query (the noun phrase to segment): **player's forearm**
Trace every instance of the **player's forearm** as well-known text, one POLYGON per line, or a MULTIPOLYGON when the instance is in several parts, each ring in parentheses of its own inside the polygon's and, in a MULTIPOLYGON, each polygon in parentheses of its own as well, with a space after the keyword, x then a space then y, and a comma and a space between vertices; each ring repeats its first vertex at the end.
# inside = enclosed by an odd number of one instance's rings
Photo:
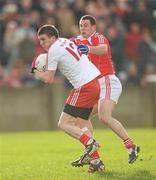
POLYGON ((100 45, 96 46, 89 46, 89 52, 94 54, 99 55, 106 54, 107 52, 107 48, 108 50, 107 45, 103 44, 100 45))
POLYGON ((45 72, 41 72, 37 71, 36 73, 35 71, 35 78, 40 80, 46 83, 52 84, 51 83, 53 82, 53 77, 49 75, 51 74, 47 71, 45 72))

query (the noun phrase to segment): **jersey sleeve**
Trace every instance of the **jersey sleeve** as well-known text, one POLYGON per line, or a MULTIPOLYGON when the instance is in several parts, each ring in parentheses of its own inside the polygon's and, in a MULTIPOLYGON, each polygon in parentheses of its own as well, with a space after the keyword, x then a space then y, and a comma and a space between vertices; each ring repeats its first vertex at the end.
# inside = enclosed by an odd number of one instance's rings
POLYGON ((46 64, 47 68, 45 69, 50 70, 56 70, 57 68, 58 62, 57 53, 56 55, 55 51, 56 50, 50 49, 47 56, 47 66, 46 64))
POLYGON ((97 37, 98 44, 105 44, 105 38, 102 34, 98 34, 97 37))

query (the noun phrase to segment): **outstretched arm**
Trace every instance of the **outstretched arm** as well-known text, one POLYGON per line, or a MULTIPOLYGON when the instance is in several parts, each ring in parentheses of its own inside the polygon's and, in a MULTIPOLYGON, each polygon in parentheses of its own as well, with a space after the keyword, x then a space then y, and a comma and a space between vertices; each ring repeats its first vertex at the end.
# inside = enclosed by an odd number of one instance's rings
POLYGON ((101 44, 97 46, 89 46, 89 52, 94 54, 99 55, 106 54, 107 53, 107 49, 108 49, 106 44, 101 44))

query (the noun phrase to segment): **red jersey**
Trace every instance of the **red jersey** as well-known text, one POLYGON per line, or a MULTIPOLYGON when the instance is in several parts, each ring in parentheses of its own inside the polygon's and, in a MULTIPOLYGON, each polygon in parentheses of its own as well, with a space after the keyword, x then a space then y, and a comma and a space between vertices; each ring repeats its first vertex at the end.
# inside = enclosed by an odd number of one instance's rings
POLYGON ((113 65, 112 59, 110 46, 108 41, 105 36, 99 33, 95 32, 87 39, 85 39, 80 35, 75 39, 75 43, 78 44, 83 44, 91 46, 97 46, 101 44, 106 44, 108 48, 108 50, 106 54, 98 55, 92 53, 88 53, 88 57, 91 62, 99 69, 103 76, 104 75, 115 74, 115 71, 113 65))

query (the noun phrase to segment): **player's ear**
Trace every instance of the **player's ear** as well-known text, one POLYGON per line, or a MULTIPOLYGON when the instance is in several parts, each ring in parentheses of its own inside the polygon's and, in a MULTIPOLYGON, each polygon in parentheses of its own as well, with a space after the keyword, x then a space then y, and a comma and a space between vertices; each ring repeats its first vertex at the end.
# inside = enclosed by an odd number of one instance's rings
POLYGON ((55 36, 51 36, 51 38, 50 38, 52 43, 55 42, 56 38, 55 36))
POLYGON ((96 25, 92 25, 93 30, 95 31, 96 29, 96 25))

